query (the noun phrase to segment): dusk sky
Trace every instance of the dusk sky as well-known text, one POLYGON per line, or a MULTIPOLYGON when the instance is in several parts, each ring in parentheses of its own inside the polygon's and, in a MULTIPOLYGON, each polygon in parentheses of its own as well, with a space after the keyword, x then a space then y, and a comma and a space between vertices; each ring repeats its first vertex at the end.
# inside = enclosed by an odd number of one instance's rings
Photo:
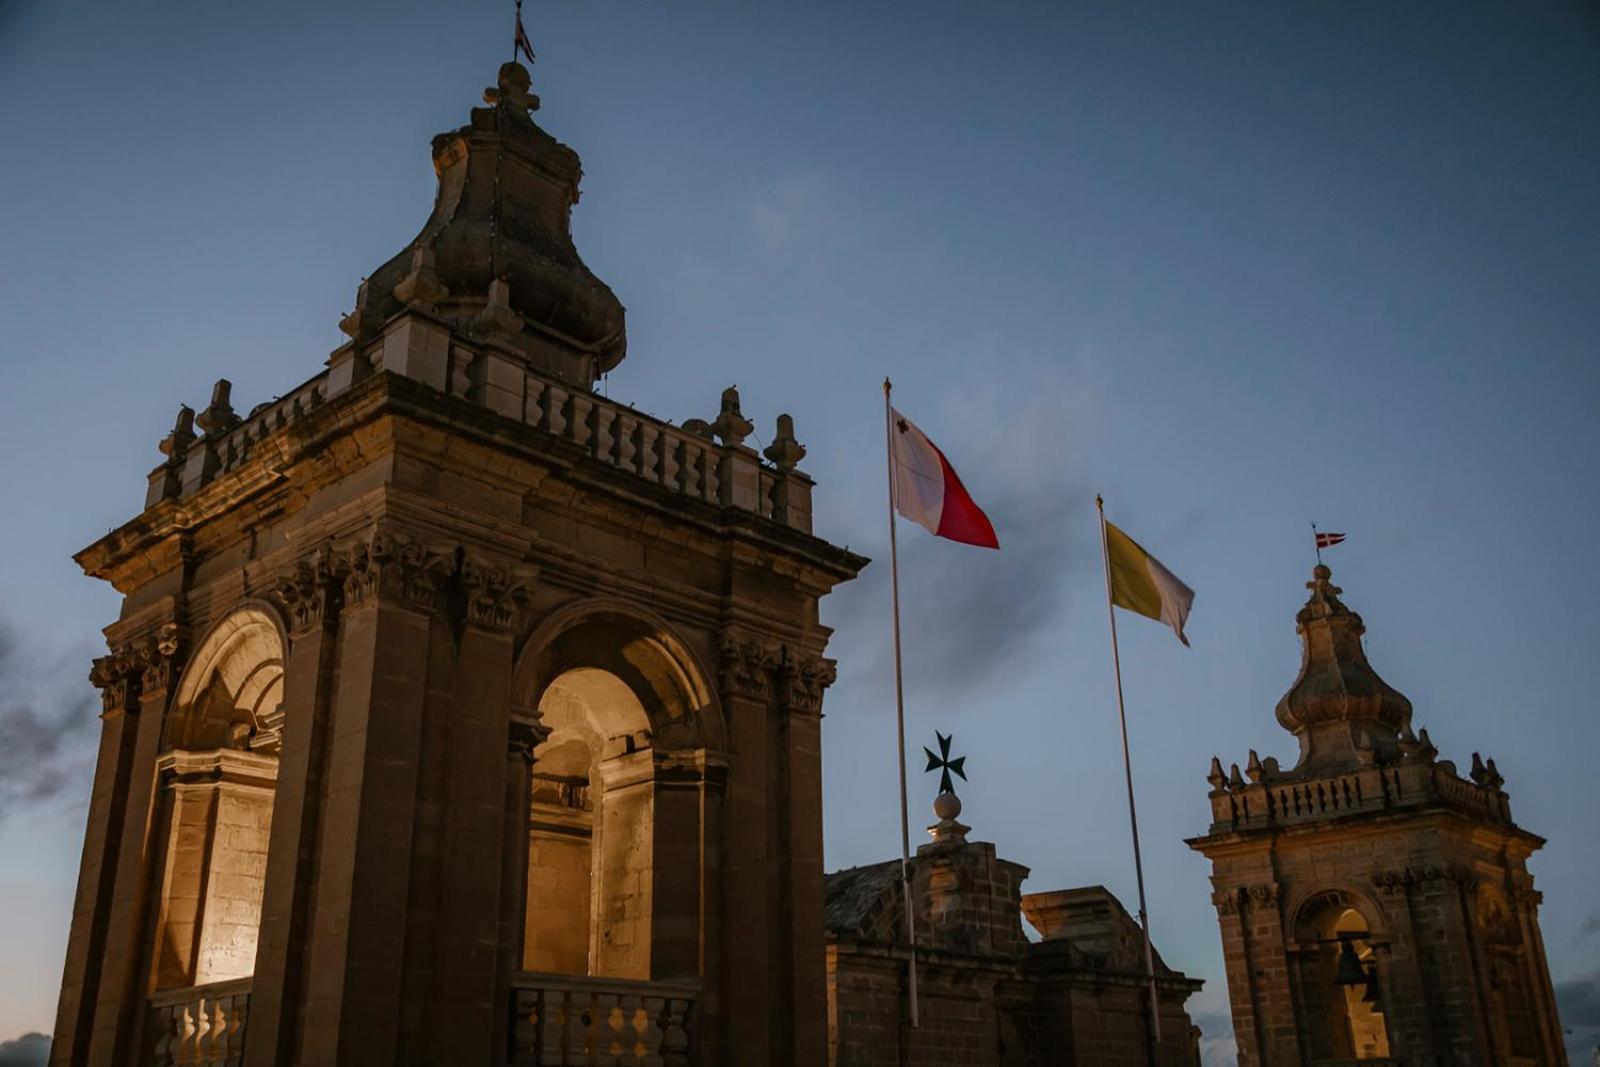
MULTIPOLYGON (((1186 650, 1160 625, 1126 615, 1119 626, 1154 935, 1166 962, 1208 982, 1189 1007, 1221 1056, 1229 1022, 1207 863, 1182 843, 1208 827, 1207 762, 1296 753, 1272 710, 1299 667, 1293 620, 1313 563, 1310 521, 1349 536, 1325 558, 1368 629, 1368 654, 1448 759, 1496 758, 1518 822, 1549 839, 1533 860, 1548 954, 1576 1047, 1600 1041, 1600 802, 1596 796, 1600 414, 1600 7, 1575 3, 1292 3, 529 2, 538 122, 582 155, 586 175, 573 223, 580 253, 628 307, 629 354, 604 389, 663 418, 714 417, 720 389, 736 382, 763 445, 779 412, 792 412, 816 486, 816 532, 876 561, 823 605, 840 668, 823 727, 828 868, 898 855, 881 382, 951 459, 998 529, 1002 552, 967 548, 900 526, 912 751, 945 730, 967 760, 963 821, 1032 873, 1026 891, 1101 883, 1135 906, 1094 501, 1197 591, 1186 650)), ((222 376, 242 412, 320 371, 361 279, 416 235, 433 201, 429 138, 463 123, 510 50, 508 3, 0 3, 0 451, 0 1041, 52 1027, 98 726, 87 670, 118 597, 75 567, 70 554, 135 515, 179 403, 201 408, 222 376)), ((913 765, 914 835, 936 790, 913 765)))

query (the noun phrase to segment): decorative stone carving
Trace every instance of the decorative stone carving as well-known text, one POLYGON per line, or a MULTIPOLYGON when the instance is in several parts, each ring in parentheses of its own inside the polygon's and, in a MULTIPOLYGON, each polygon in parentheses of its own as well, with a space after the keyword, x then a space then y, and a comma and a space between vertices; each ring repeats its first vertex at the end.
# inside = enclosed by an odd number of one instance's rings
POLYGON ((791 416, 785 412, 777 417, 775 438, 763 453, 768 460, 772 462, 779 472, 785 473, 793 471, 806 454, 806 448, 794 437, 794 424, 791 416))
POLYGON ((725 445, 738 446, 753 432, 754 424, 742 416, 738 386, 730 386, 721 393, 721 409, 717 418, 708 425, 710 429, 725 445))
POLYGON ((342 583, 335 569, 335 556, 330 546, 323 546, 309 558, 296 562, 274 580, 268 594, 282 609, 288 619, 291 638, 310 633, 330 620, 337 607, 342 583))
POLYGON ((452 550, 423 545, 390 531, 377 531, 368 540, 346 548, 338 564, 344 575, 343 590, 346 606, 358 607, 376 599, 391 600, 422 610, 434 610, 438 605, 438 594, 441 582, 456 570, 456 553, 452 550))
POLYGON ((152 693, 166 690, 173 682, 181 665, 179 653, 184 641, 184 629, 179 624, 170 622, 160 627, 155 634, 141 641, 139 654, 142 662, 141 693, 152 693))
POLYGON ((158 445, 159 451, 175 464, 183 460, 189 447, 197 437, 194 432, 195 412, 186 405, 180 405, 173 429, 158 445))
POLYGON ((413 253, 410 272, 397 283, 394 290, 395 297, 407 305, 428 312, 433 311, 438 302, 449 295, 449 290, 440 280, 434 266, 434 254, 432 249, 425 246, 417 246, 413 253))
POLYGON ((1211 896, 1211 900, 1219 915, 1228 916, 1237 914, 1241 903, 1246 895, 1244 889, 1237 887, 1232 887, 1214 891, 1211 896))
POLYGON ((507 566, 485 561, 467 553, 461 561, 460 579, 465 598, 465 621, 469 624, 506 632, 517 632, 526 620, 528 603, 538 572, 536 568, 521 566, 507 566))
POLYGON ((214 385, 210 405, 194 420, 209 437, 216 437, 235 426, 240 421, 230 403, 231 383, 228 379, 219 379, 214 385))
POLYGON ((1247 892, 1249 900, 1257 906, 1263 906, 1275 903, 1281 899, 1284 891, 1281 884, 1275 882, 1251 886, 1241 892, 1247 892))
POLYGON ((773 693, 776 671, 780 662, 779 647, 774 643, 732 633, 725 633, 722 638, 719 657, 724 688, 732 695, 753 699, 764 700, 770 698, 773 693))
POLYGON ((822 657, 797 656, 786 650, 778 673, 779 695, 783 704, 790 709, 814 714, 820 712, 824 692, 837 679, 836 661, 822 657))

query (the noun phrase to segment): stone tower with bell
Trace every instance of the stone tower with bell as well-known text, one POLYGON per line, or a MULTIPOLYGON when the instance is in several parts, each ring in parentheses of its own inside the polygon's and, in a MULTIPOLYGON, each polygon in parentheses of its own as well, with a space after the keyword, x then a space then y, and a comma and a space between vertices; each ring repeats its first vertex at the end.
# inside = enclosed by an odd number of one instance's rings
POLYGON ((1557 1065, 1566 1063, 1537 911, 1540 898, 1525 862, 1545 842, 1514 822, 1496 763, 1474 753, 1467 776, 1438 754, 1425 729, 1413 730, 1411 702, 1380 678, 1365 658, 1362 618, 1345 606, 1326 566, 1318 564, 1296 621, 1304 652, 1299 676, 1276 707, 1278 721, 1300 744, 1292 770, 1250 752, 1245 770, 1211 761, 1210 831, 1188 843, 1212 861, 1213 900, 1219 917, 1235 1035, 1242 1067, 1291 1067, 1372 1060, 1418 1067, 1457 1065, 1557 1065))
POLYGON ((818 601, 867 562, 812 535, 810 481, 787 414, 759 455, 736 390, 724 391, 716 418, 662 422, 595 393, 594 382, 626 354, 623 305, 578 257, 569 229, 581 175, 579 156, 535 124, 528 70, 509 62, 467 124, 432 140, 438 195, 420 234, 362 284, 341 345, 313 378, 241 413, 221 381, 201 414, 182 408, 138 515, 76 556, 124 597, 92 676, 103 693, 102 732, 51 1058, 59 1064, 561 1063, 807 1065, 823 1062, 826 1030, 820 756, 821 700, 834 675, 818 601))

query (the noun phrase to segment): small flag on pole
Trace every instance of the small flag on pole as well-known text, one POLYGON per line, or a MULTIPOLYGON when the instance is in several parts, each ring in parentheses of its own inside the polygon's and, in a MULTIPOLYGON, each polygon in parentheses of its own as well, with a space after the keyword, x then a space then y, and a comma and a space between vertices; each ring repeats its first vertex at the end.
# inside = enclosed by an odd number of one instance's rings
POLYGON ((534 63, 535 56, 521 18, 521 2, 518 0, 516 7, 514 50, 514 60, 518 54, 525 55, 530 64, 534 63))
POLYGON ((935 535, 966 544, 996 549, 1000 547, 992 525, 984 512, 973 500, 944 454, 913 423, 892 408, 892 453, 894 472, 893 492, 895 508, 903 516, 921 525, 935 535))
POLYGON ((1340 544, 1347 538, 1344 533, 1321 532, 1315 532, 1316 546, 1319 549, 1330 547, 1340 544))
POLYGON ((1183 631, 1194 598, 1194 592, 1156 559, 1111 522, 1105 521, 1106 544, 1112 601, 1117 607, 1169 624, 1185 647, 1190 645, 1183 631))

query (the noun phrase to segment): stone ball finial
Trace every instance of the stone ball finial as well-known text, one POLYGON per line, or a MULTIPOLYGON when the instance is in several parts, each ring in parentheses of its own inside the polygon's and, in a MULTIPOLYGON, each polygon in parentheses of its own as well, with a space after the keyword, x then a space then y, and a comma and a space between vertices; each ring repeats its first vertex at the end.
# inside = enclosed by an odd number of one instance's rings
POLYGON ((952 792, 938 794, 933 803, 933 812, 939 820, 956 820, 962 812, 962 803, 957 795, 952 792))

